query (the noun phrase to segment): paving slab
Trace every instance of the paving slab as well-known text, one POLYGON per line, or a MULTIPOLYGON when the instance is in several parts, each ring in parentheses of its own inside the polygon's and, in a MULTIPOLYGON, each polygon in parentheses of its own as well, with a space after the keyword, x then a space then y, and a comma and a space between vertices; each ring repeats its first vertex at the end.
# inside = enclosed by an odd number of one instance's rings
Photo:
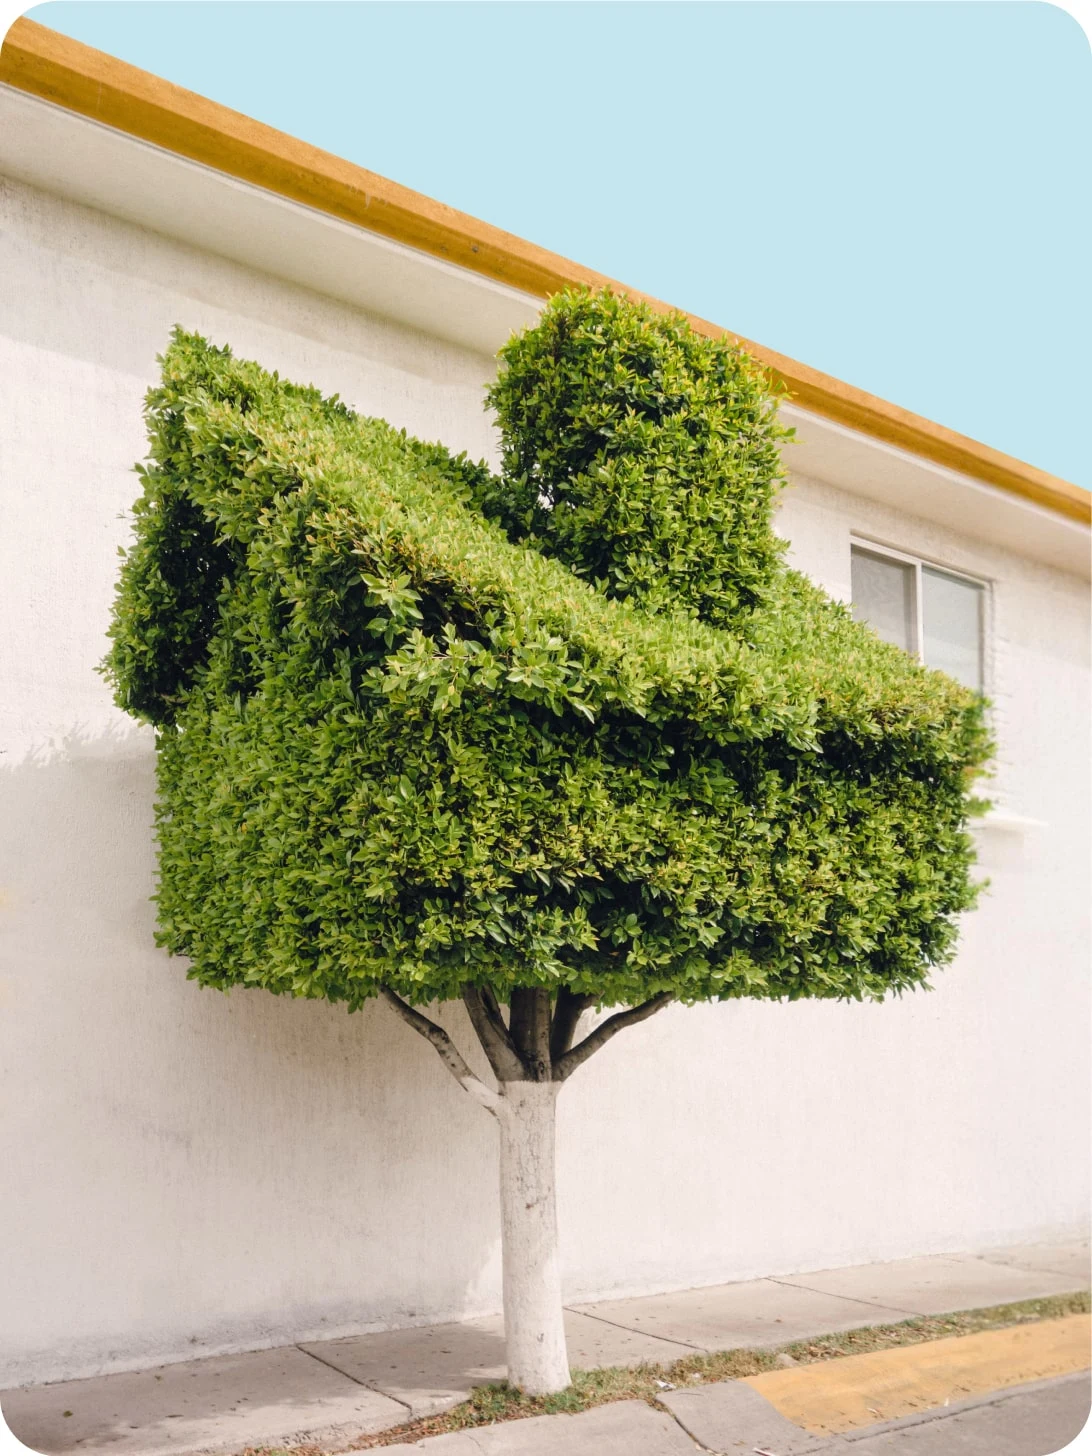
POLYGON ((751 1452, 760 1448, 780 1456, 802 1456, 806 1453, 832 1449, 829 1438, 812 1434, 782 1416, 758 1391, 739 1381, 719 1382, 695 1389, 666 1392, 659 1398, 676 1419, 700 1446, 717 1453, 751 1452))
POLYGON ((973 1256, 989 1263, 1000 1263, 1031 1271, 1052 1272, 1070 1278, 1074 1290, 1087 1288, 1092 1281, 1092 1251, 1088 1238, 1052 1244, 1035 1244, 1008 1246, 981 1251, 973 1256))
POLYGON ((431 1456, 482 1456, 482 1449, 470 1432, 459 1431, 430 1438, 403 1448, 403 1450, 427 1450, 431 1456))
MULTIPOLYGON (((474 1386, 506 1378, 503 1320, 498 1317, 305 1344, 299 1347, 354 1380, 407 1404, 415 1417, 434 1414, 465 1400, 474 1386)), ((617 1327, 573 1311, 565 1311, 565 1325, 570 1364, 575 1369, 591 1369, 614 1365, 635 1365, 645 1361, 671 1362, 687 1352, 687 1348, 663 1339, 617 1327)))
MULTIPOLYGON (((903 1311, 897 1318, 905 1318, 907 1314, 939 1314, 1072 1292, 1073 1278, 1045 1270, 1028 1270, 1001 1263, 989 1263, 973 1254, 925 1257, 779 1277, 775 1281, 782 1286, 815 1291, 865 1302, 889 1312, 893 1308, 903 1311)), ((886 1314, 874 1316, 873 1323, 888 1318, 886 1314)))
POLYGON ((266 1351, 170 1364, 145 1371, 3 1391, 2 1416, 15 1436, 36 1451, 48 1454, 105 1450, 142 1456, 240 1449, 248 1444, 289 1442, 304 1436, 323 1440, 374 1433, 404 1422, 409 1416, 405 1406, 362 1386, 292 1346, 266 1351))
POLYGON ((570 1364, 573 1369, 589 1370, 609 1366, 634 1366, 647 1362, 669 1364, 691 1353, 694 1345, 649 1331, 625 1327, 592 1317, 573 1308, 564 1312, 570 1364))
POLYGON ((767 1347, 874 1323, 895 1322, 907 1318, 906 1308, 882 1306, 849 1297, 766 1279, 715 1286, 669 1294, 580 1305, 580 1312, 657 1338, 674 1340, 705 1351, 745 1347, 767 1347))
POLYGON ((695 1443, 672 1417, 640 1401, 624 1401, 607 1405, 576 1415, 552 1415, 496 1424, 452 1434, 468 1440, 451 1441, 448 1436, 429 1438, 410 1448, 428 1452, 430 1456, 699 1456, 695 1443))
POLYGON ((414 1417, 436 1414, 466 1399, 473 1386, 504 1379, 506 1370, 502 1321, 478 1320, 414 1328, 305 1344, 300 1347, 344 1375, 406 1404, 414 1417))

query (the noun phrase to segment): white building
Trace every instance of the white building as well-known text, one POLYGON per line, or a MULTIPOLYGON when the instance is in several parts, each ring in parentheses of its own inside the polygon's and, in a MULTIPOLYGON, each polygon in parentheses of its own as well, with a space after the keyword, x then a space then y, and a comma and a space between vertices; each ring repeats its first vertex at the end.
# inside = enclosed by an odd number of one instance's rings
MULTIPOLYGON (((153 943, 152 739, 116 711, 97 672, 145 434, 140 406, 176 322, 414 432, 480 456, 496 449, 481 399, 497 347, 559 286, 596 275, 21 19, 8 34, 0 60, 0 476, 3 491, 0 742, 3 885, 0 1386, 147 1366, 161 1361, 494 1311, 500 1303, 495 1130, 422 1041, 378 1003, 359 1013, 257 993, 200 991, 153 943)), ((1000 744, 993 813, 978 835, 992 889, 965 925, 961 954, 933 991, 880 1006, 737 1003, 668 1012, 623 1036, 571 1081, 561 1099, 559 1176, 566 1296, 577 1300, 1068 1234, 1084 1229, 1088 1210, 1088 493, 756 346, 795 391, 786 415, 799 431, 780 522, 796 563, 837 597, 851 597, 925 658, 985 684, 1000 744)), ((461 1006, 442 1014, 466 1047, 461 1006)))

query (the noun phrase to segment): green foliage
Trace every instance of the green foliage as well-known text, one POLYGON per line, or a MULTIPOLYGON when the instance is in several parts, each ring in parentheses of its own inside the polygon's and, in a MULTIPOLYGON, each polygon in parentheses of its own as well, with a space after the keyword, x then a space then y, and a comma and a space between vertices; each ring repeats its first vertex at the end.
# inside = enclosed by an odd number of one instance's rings
POLYGON ((777 425, 774 399, 763 373, 738 347, 694 333, 681 315, 658 315, 648 307, 605 292, 560 294, 545 311, 539 325, 510 341, 500 355, 506 367, 487 397, 497 413, 504 448, 502 480, 482 479, 479 507, 502 523, 511 537, 559 559, 611 597, 637 599, 649 610, 677 612, 690 608, 702 621, 728 628, 763 600, 781 548, 769 523, 774 493, 782 478, 778 442, 792 433, 777 425))
MULTIPOLYGON (((133 545, 122 567, 107 665, 120 705, 158 730, 159 943, 190 958, 196 980, 361 1004, 383 982, 414 1003, 457 996, 463 983, 489 985, 504 1002, 514 986, 569 987, 607 1004, 639 1001, 667 989, 686 1002, 708 997, 876 997, 917 984, 953 951, 956 914, 972 902, 967 790, 988 749, 980 702, 946 677, 923 670, 779 563, 768 521, 777 468, 766 457, 776 433, 759 379, 747 361, 627 305, 577 295, 555 302, 542 326, 508 348, 509 369, 494 395, 505 417, 507 474, 501 478, 178 331, 147 404, 151 447, 133 545), (586 471, 571 495, 580 529, 564 532, 535 504, 526 535, 489 519, 530 480, 565 510, 581 430, 600 430, 590 389, 554 449, 557 403, 520 414, 515 367, 531 368, 569 310, 577 335, 597 316, 613 388, 630 368, 642 414, 635 464, 618 441, 600 449, 606 476, 586 471), (650 337, 663 399, 686 399, 679 421, 649 414, 646 376, 632 362, 650 337), (596 477, 609 494, 608 573, 591 564, 596 477), (626 557, 615 550, 621 518, 646 522, 626 557), (685 463, 676 511, 665 499, 675 446, 685 463), (735 475, 727 419, 746 421, 735 475)), ((572 395, 580 393, 579 349, 561 373, 572 395)))

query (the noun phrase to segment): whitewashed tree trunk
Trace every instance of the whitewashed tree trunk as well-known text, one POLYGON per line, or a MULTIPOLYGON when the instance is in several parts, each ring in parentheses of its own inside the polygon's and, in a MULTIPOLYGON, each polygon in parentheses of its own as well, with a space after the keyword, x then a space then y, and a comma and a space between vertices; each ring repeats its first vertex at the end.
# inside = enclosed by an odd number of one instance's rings
POLYGON ((502 1228, 503 1300, 509 1382, 530 1395, 558 1393, 570 1384, 561 1295, 555 1188, 555 1110, 559 1084, 552 1081, 502 1081, 501 1096, 496 1112, 500 1135, 500 1193, 502 1228))
POLYGON ((506 1024, 493 990, 467 985, 462 988, 462 999, 500 1087, 496 1091, 473 1072, 444 1029, 400 998, 390 987, 379 986, 379 992, 400 1018, 431 1043, 458 1083, 498 1120, 500 1137, 500 1196, 502 1220, 503 1299, 509 1382, 530 1395, 560 1393, 570 1384, 561 1299, 555 1189, 556 1097, 562 1083, 598 1049, 625 1027, 646 1019, 673 1000, 670 992, 661 992, 639 1005, 608 1017, 575 1047, 573 1041, 581 1014, 594 999, 561 987, 554 1003, 543 988, 512 988, 506 1024))

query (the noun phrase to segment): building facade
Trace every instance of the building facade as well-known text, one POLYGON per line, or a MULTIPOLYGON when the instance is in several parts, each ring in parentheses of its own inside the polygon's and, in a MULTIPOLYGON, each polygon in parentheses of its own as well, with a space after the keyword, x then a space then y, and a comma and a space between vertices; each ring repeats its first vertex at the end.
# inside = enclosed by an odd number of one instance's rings
MULTIPOLYGON (((498 346, 564 281, 598 281, 581 270, 21 20, 0 58, 0 477, 4 490, 1 747, 3 1149, 0 1386, 144 1367, 162 1361, 492 1312, 501 1304, 495 1130, 422 1041, 378 1003, 359 1013, 257 993, 200 991, 154 944, 153 740, 116 710, 97 669, 144 443, 142 400, 175 323, 424 437, 495 459, 495 436, 481 401, 498 346)), ((883 1005, 737 1003, 669 1011, 621 1037, 569 1082, 560 1103, 559 1186, 566 1297, 577 1301, 933 1252, 976 1249, 1082 1231, 1088 1215, 1088 514, 1085 493, 786 361, 772 360, 795 388, 784 416, 799 429, 779 521, 794 564, 926 660, 980 680, 991 700, 999 748, 991 813, 976 832, 990 889, 964 926, 960 955, 931 991, 883 1005)), ((438 1014, 465 1048, 461 1006, 438 1014)))

